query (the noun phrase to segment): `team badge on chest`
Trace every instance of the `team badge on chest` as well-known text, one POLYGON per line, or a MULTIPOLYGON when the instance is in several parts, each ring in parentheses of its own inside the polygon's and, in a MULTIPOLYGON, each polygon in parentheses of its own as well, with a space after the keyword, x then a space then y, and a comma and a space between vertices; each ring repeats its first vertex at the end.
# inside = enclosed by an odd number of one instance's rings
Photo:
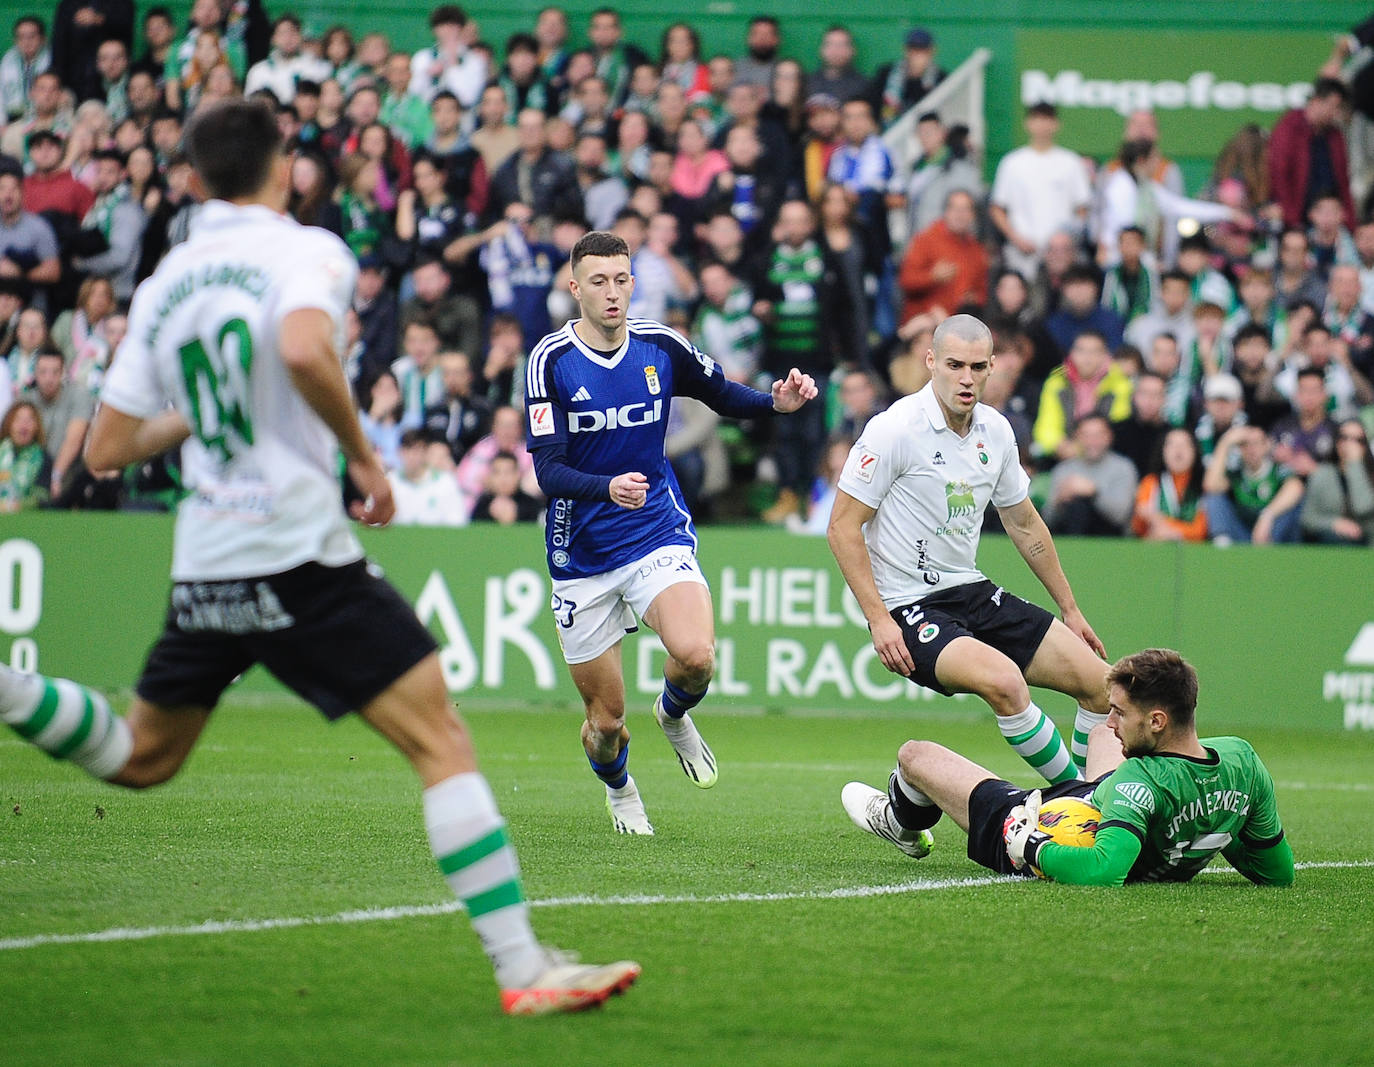
POLYGON ((977 455, 979 460, 982 465, 987 466, 990 460, 988 453, 983 442, 981 440, 976 443, 977 455))
POLYGON ((661 386, 655 365, 649 365, 644 368, 644 372, 648 388, 651 395, 659 395, 661 391, 661 386))

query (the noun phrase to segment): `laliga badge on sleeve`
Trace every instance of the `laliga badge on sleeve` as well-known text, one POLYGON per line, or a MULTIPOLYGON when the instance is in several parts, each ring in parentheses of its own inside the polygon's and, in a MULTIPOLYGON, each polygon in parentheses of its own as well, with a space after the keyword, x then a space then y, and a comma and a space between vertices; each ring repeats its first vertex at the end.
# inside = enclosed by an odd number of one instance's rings
POLYGON ((858 450, 854 469, 856 477, 862 482, 871 484, 873 479, 879 458, 878 454, 861 445, 858 450))
POLYGON ((551 403, 547 402, 540 402, 531 405, 529 409, 530 427, 531 436, 538 437, 552 435, 555 431, 554 421, 551 403))

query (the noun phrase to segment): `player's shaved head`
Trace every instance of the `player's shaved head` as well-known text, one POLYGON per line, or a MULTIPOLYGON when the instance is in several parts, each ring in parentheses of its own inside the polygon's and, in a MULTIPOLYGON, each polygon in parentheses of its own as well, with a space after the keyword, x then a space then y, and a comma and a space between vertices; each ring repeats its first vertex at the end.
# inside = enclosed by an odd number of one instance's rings
POLYGON ((986 345, 988 353, 992 352, 993 342, 990 330, 986 324, 972 315, 958 314, 945 319, 935 330, 932 339, 932 348, 937 354, 941 352, 945 338, 952 338, 971 344, 979 344, 986 345))
POLYGON ((230 100, 214 104, 196 114, 186 129, 184 139, 187 155, 210 196, 226 200, 237 200, 253 196, 266 186, 273 161, 281 152, 282 136, 273 113, 265 104, 247 100, 230 100))

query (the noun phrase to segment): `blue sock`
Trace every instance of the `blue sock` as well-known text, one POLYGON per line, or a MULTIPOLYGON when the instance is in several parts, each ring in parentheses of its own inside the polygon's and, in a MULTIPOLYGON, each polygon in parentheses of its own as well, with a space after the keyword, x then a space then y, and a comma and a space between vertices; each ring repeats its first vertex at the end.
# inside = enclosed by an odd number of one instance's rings
POLYGON ((690 693, 678 687, 665 677, 661 701, 664 712, 671 718, 680 719, 690 710, 699 704, 706 694, 706 689, 697 694, 690 693))
POLYGON ((608 786, 615 789, 623 788, 627 784, 628 778, 628 773, 626 769, 628 756, 628 742, 625 742, 616 758, 608 763, 601 763, 588 756, 589 762, 594 773, 608 786))

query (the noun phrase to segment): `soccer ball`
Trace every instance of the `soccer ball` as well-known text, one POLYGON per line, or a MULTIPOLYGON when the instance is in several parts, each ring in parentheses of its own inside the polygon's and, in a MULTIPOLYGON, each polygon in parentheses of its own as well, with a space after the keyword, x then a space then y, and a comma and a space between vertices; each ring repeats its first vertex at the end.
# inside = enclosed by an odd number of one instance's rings
MULTIPOLYGON (((1038 824, 1041 831, 1047 834, 1055 844, 1079 847, 1093 847, 1100 818, 1100 811, 1088 802, 1078 797, 1064 796, 1045 801, 1040 808, 1038 824)), ((1044 873, 1032 865, 1032 869, 1038 877, 1044 878, 1044 873)))

